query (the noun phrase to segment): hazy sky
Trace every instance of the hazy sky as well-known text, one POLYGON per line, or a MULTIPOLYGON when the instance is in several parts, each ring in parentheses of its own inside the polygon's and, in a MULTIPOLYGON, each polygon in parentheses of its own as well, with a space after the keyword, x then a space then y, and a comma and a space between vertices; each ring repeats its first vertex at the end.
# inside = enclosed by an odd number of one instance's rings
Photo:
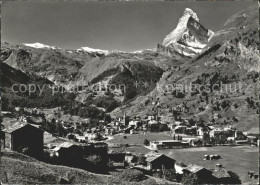
POLYGON ((169 33, 176 27, 178 20, 182 15, 185 8, 190 8, 197 13, 201 23, 206 27, 214 31, 221 29, 228 17, 239 11, 258 3, 250 1, 218 1, 182 2, 180 1, 170 2, 81 2, 4 2, 2 8, 2 20, 1 24, 2 32, 2 41, 6 41, 12 43, 30 43, 37 42, 69 49, 76 49, 85 46, 95 48, 112 50, 114 49, 130 51, 155 47, 157 43, 161 43, 165 36, 169 33))

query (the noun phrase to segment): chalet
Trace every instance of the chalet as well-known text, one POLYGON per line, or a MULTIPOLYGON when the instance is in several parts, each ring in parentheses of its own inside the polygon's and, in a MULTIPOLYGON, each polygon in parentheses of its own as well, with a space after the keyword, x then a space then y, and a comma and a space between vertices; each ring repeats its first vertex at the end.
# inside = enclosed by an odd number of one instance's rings
POLYGON ((43 130, 40 129, 30 124, 26 124, 18 122, 14 124, 13 125, 3 129, 1 132, 1 138, 3 141, 3 148, 8 148, 8 149, 20 152, 25 152, 29 155, 36 156, 34 157, 41 156, 43 153, 43 130))
POLYGON ((190 135, 197 135, 197 128, 195 127, 188 127, 185 132, 185 134, 190 135))
POLYGON ((108 128, 105 128, 105 134, 108 135, 114 135, 116 132, 115 128, 110 127, 106 127, 108 128))
POLYGON ((167 125, 170 131, 171 130, 174 128, 174 123, 171 123, 167 124, 167 125))
POLYGON ((86 142, 86 140, 85 136, 80 136, 79 134, 75 134, 75 140, 78 142, 82 143, 86 142))
POLYGON ((108 158, 111 163, 112 161, 113 167, 119 168, 120 167, 124 167, 125 165, 125 161, 126 153, 122 147, 109 147, 108 150, 108 158))
POLYGON ((54 148, 52 151, 54 152, 54 155, 60 158, 65 159, 70 157, 75 156, 81 155, 82 151, 82 149, 77 145, 71 142, 64 142, 54 148))
POLYGON ((155 116, 153 115, 149 115, 148 118, 149 121, 155 120, 155 116))
POLYGON ((85 132, 84 135, 84 136, 88 141, 99 140, 101 137, 100 133, 89 133, 85 132))
POLYGON ((150 147, 155 150, 162 149, 166 148, 165 147, 163 144, 158 141, 150 141, 150 147))
POLYGON ((176 126, 174 130, 176 132, 174 133, 185 134, 186 133, 187 127, 188 126, 176 126))
POLYGON ((154 132, 159 131, 160 122, 159 124, 159 122, 155 120, 152 120, 148 122, 148 130, 151 130, 149 131, 154 132))
POLYGON ((174 169, 174 167, 176 160, 173 159, 163 154, 156 153, 152 152, 150 152, 145 155, 147 164, 147 168, 150 170, 167 169, 174 169))
POLYGON ((207 133, 208 133, 209 130, 208 127, 199 127, 197 130, 197 135, 199 136, 203 136, 207 133))
POLYGON ((202 146, 203 145, 203 141, 201 139, 197 138, 183 138, 184 141, 188 142, 190 146, 202 146))
POLYGON ((142 125, 141 121, 137 120, 133 120, 129 122, 129 126, 133 126, 133 127, 137 128, 137 127, 142 125))
POLYGON ((222 165, 218 164, 216 164, 216 169, 213 171, 212 175, 215 179, 215 181, 214 179, 215 183, 221 184, 225 184, 229 183, 232 184, 232 179, 228 172, 223 167, 222 169, 222 165))
POLYGON ((231 130, 227 129, 229 130, 226 129, 216 128, 210 131, 209 132, 210 137, 214 137, 218 135, 222 135, 228 137, 237 137, 237 134, 238 132, 234 130, 231 130))
POLYGON ((195 176, 197 176, 199 180, 199 184, 203 184, 212 182, 212 171, 209 170, 201 166, 196 165, 192 165, 192 164, 188 166, 184 169, 183 170, 183 174, 188 174, 192 173, 197 175, 195 176))

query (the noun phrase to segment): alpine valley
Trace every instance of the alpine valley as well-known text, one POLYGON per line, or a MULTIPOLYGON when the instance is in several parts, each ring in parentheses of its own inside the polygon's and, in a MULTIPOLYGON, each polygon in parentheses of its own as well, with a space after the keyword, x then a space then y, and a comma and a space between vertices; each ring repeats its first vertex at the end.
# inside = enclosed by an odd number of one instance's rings
MULTIPOLYGON (((161 42, 152 48, 128 52, 116 50, 111 51, 94 48, 87 44, 77 49, 66 49, 37 42, 20 44, 1 42, 0 68, 1 82, 0 155, 1 159, 0 184, 136 184, 259 184, 259 87, 260 58, 259 25, 259 7, 253 6, 239 12, 230 17, 218 31, 206 28, 192 9, 185 8, 176 25, 171 25, 174 29, 167 35, 161 35, 161 42)), ((85 31, 82 26, 71 26, 71 21, 64 18, 67 12, 59 11, 69 5, 69 11, 80 15, 86 25, 100 25, 99 19, 92 20, 91 16, 99 14, 104 17, 103 12, 96 12, 92 15, 84 9, 87 2, 62 2, 62 6, 57 8, 58 2, 52 3, 47 2, 35 3, 40 7, 53 7, 56 22, 65 20, 70 29, 85 31)), ((33 19, 38 21, 37 16, 44 18, 48 16, 39 13, 28 9, 30 13, 19 11, 19 15, 31 16, 35 12, 33 19)), ((114 26, 115 20, 108 20, 105 26, 114 26)), ((55 23, 55 29, 50 26, 47 30, 55 30, 59 24, 55 23)), ((40 34, 47 35, 43 29, 44 33, 34 33, 38 38, 40 34)), ((115 2, 96 2, 102 4, 115 2)), ((31 37, 33 31, 26 33, 31 37)), ((121 6, 126 2, 117 2, 121 6)), ((117 19, 121 23, 127 20, 117 19)), ((14 12, 10 10, 11 19, 14 12)), ((28 22, 35 27, 34 23, 28 22)), ((153 13, 149 8, 149 13, 153 13)))
POLYGON ((252 7, 236 14, 229 18, 221 30, 214 32, 201 25, 198 15, 190 9, 186 8, 175 29, 166 36, 161 43, 153 48, 135 52, 111 51, 83 47, 76 50, 64 49, 39 43, 14 44, 2 42, 1 57, 1 72, 5 82, 1 88, 2 95, 3 109, 10 110, 17 106, 53 108, 57 106, 82 105, 91 105, 113 117, 120 116, 124 113, 130 116, 140 116, 155 113, 162 117, 162 120, 169 123, 177 117, 172 110, 181 109, 177 116, 223 125, 228 122, 243 131, 258 131, 258 115, 259 99, 258 95, 260 64, 258 30, 258 7, 252 7), (231 86, 240 83, 246 91, 240 91, 225 93, 211 91, 202 93, 195 91, 178 91, 175 84, 197 84, 203 86, 209 85, 211 89, 214 84, 220 84, 231 86), (29 84, 35 81, 60 87, 58 96, 50 96, 50 87, 46 87, 47 91, 43 94, 35 93, 31 96, 28 92, 16 94, 10 91, 14 83, 29 84), (116 90, 106 89, 110 84, 117 86, 116 90), (74 86, 80 86, 79 91, 73 91, 74 86), (117 88, 123 84, 125 88, 117 88), (169 89, 169 85, 173 85, 173 89, 169 89))

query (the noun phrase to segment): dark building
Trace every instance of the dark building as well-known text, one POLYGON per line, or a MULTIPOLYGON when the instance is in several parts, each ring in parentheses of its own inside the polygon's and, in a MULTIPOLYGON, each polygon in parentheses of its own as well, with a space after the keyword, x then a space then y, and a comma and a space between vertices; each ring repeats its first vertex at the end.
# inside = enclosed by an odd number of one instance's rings
POLYGON ((204 184, 211 183, 215 182, 213 180, 212 171, 209 170, 201 166, 194 165, 190 165, 184 169, 183 170, 183 174, 189 174, 191 173, 196 174, 197 178, 198 176, 199 184, 204 184))
POLYGON ((225 169, 216 169, 218 170, 214 170, 212 174, 215 179, 214 181, 217 183, 222 184, 234 184, 233 181, 233 180, 229 174, 225 169))
POLYGON ((33 156, 38 157, 42 156, 43 152, 43 130, 29 124, 22 124, 18 122, 17 123, 2 130, 1 132, 1 136, 2 144, 3 144, 2 148, 5 148, 19 152, 22 152, 29 155, 33 156))
POLYGON ((164 169, 174 169, 175 163, 176 161, 173 159, 163 154, 155 153, 149 153, 145 155, 147 163, 147 167, 151 170, 164 169))

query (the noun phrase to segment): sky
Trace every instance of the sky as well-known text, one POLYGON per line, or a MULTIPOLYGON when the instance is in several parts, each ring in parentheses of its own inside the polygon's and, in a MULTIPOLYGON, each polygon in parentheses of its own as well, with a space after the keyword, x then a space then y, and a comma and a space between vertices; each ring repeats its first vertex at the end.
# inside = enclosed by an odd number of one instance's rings
POLYGON ((2 6, 1 19, 1 23, 2 33, 1 37, 2 41, 18 44, 25 43, 33 43, 37 42, 66 49, 77 49, 81 47, 88 47, 109 50, 133 51, 142 49, 155 48, 158 43, 162 43, 164 37, 172 31, 176 26, 186 7, 191 9, 196 12, 203 26, 214 31, 220 30, 228 18, 239 11, 257 3, 250 1, 195 1, 151 2, 88 2, 78 1, 70 2, 66 1, 44 2, 28 2, 24 1, 20 2, 5 1, 2 6))

